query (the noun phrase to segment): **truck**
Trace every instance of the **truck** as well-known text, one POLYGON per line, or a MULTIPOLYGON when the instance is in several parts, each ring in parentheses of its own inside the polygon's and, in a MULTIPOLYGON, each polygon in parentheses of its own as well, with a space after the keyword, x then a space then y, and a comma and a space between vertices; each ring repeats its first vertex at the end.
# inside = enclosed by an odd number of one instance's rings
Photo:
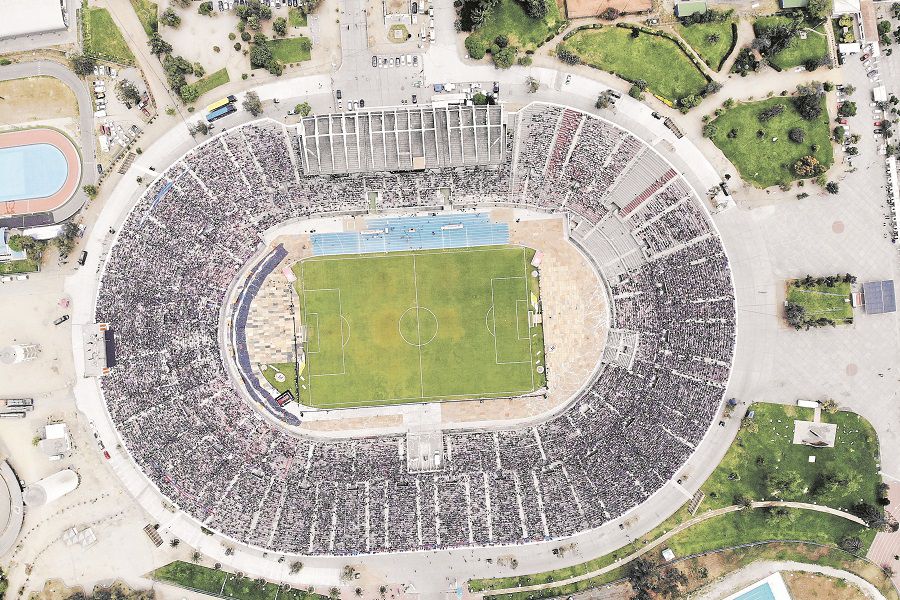
POLYGON ((207 114, 206 119, 209 123, 233 113, 237 110, 233 104, 229 103, 207 114))

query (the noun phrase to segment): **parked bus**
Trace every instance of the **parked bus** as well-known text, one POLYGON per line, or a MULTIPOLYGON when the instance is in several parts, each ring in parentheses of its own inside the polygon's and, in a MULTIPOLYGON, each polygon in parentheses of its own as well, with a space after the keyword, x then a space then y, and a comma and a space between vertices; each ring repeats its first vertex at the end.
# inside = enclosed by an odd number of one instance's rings
POLYGON ((211 113, 221 108, 230 103, 234 103, 238 100, 234 95, 230 95, 227 97, 219 100, 213 103, 206 107, 206 112, 211 113))
POLYGON ((206 119, 209 123, 235 112, 237 110, 234 105, 229 103, 207 114, 206 119))

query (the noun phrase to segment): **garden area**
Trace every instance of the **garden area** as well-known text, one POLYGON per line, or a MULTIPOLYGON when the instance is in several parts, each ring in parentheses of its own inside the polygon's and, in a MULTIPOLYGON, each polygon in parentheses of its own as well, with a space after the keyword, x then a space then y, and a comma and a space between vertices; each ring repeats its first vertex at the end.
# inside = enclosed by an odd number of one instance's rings
POLYGON ((148 0, 130 0, 132 6, 144 30, 148 37, 158 30, 158 5, 148 0))
POLYGON ((201 97, 206 93, 216 88, 229 82, 230 78, 226 68, 223 68, 205 76, 191 84, 196 90, 198 94, 198 97, 201 97))
POLYGON ((103 8, 89 8, 85 2, 82 7, 83 42, 85 54, 91 57, 121 64, 134 64, 134 57, 125 40, 108 11, 103 8))
POLYGON ((39 263, 36 261, 29 258, 9 261, 5 262, 0 262, 0 275, 4 275, 23 274, 35 272, 39 271, 39 263))
POLYGON ((804 279, 790 280, 787 285, 785 315, 789 324, 797 329, 830 325, 853 323, 853 309, 850 301, 851 285, 853 278, 849 275, 842 276, 838 275, 825 278, 813 278, 809 275, 804 279))
MULTIPOLYGON (((856 560, 848 551, 864 556, 881 522, 879 503, 886 492, 879 474, 877 435, 869 423, 855 413, 832 411, 832 405, 826 403, 821 420, 838 425, 835 448, 818 448, 792 444, 794 419, 811 420, 814 411, 794 406, 758 403, 751 405, 755 417, 744 420, 740 431, 720 464, 701 488, 706 494, 697 517, 711 510, 735 505, 746 506, 752 501, 773 500, 812 502, 854 513, 873 524, 868 528, 842 517, 803 509, 775 508, 745 508, 703 520, 675 534, 645 556, 657 556, 664 546, 681 556, 760 541, 779 540, 803 541, 830 546, 833 550, 821 548, 819 552, 841 554, 841 560, 856 560), (809 463, 809 455, 816 455, 816 462, 809 463)), ((635 552, 693 518, 685 504, 669 518, 647 534, 614 552, 579 564, 540 573, 469 581, 470 590, 478 592, 550 583, 587 574, 602 569, 635 552)), ((621 579, 627 574, 628 566, 621 566, 591 578, 543 590, 492 595, 492 599, 521 600, 570 594, 621 579)))
MULTIPOLYGON (((719 71, 733 49, 736 39, 734 35, 736 20, 725 16, 719 19, 714 19, 704 22, 691 23, 683 22, 677 25, 676 29, 679 36, 688 43, 704 62, 708 66, 715 71, 719 71)), ((715 16, 714 11, 707 11, 706 15, 712 12, 715 16)))
POLYGON ((565 21, 555 0, 540 0, 543 10, 533 11, 524 3, 517 0, 496 0, 489 2, 471 0, 463 5, 461 12, 461 21, 464 26, 468 25, 472 33, 467 37, 465 45, 472 58, 480 59, 494 46, 498 37, 505 38, 509 47, 522 51, 534 51, 555 34, 565 21), (539 17, 530 16, 540 12, 546 13, 539 17))
POLYGON ((266 42, 273 58, 283 64, 288 64, 297 63, 310 60, 311 56, 312 41, 308 38, 303 36, 291 38, 272 39, 266 42))
POLYGON ((803 92, 791 97, 775 97, 760 101, 738 103, 728 102, 715 112, 718 116, 704 127, 704 135, 710 138, 732 163, 745 181, 761 188, 777 185, 789 185, 793 180, 823 176, 834 160, 829 123, 824 94, 803 92))
POLYGON ((183 561, 175 561, 150 572, 150 579, 219 597, 241 600, 319 600, 325 600, 326 596, 312 592, 311 588, 306 590, 291 588, 285 590, 280 585, 260 579, 255 579, 183 561))
POLYGON ((633 83, 646 82, 646 90, 674 105, 684 98, 701 96, 705 92, 708 83, 706 77, 678 45, 670 38, 628 28, 614 27, 587 28, 577 31, 560 44, 560 50, 574 54, 584 63, 609 72, 633 83))
POLYGON ((810 23, 802 18, 782 15, 759 17, 754 24, 754 31, 758 39, 765 40, 762 52, 766 57, 769 63, 779 70, 802 66, 811 71, 825 64, 828 59, 828 43, 823 24, 810 23))

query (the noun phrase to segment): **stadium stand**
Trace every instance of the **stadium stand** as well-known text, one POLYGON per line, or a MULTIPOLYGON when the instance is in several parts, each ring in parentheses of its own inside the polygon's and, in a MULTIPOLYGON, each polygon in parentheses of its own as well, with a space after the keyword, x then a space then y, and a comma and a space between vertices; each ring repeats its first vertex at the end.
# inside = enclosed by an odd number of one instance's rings
MULTIPOLYGON (((124 223, 102 272, 95 317, 117 330, 118 366, 101 382, 105 403, 129 453, 163 495, 205 525, 236 540, 273 551, 314 554, 346 554, 521 543, 551 539, 597 527, 637 506, 671 479, 705 435, 723 398, 735 343, 735 305, 728 260, 718 237, 690 184, 640 139, 601 118, 564 107, 534 102, 509 118, 505 131, 487 142, 504 150, 467 154, 468 136, 419 135, 409 154, 426 156, 426 170, 405 170, 406 146, 389 157, 391 173, 356 144, 357 155, 337 131, 380 132, 378 154, 400 146, 394 133, 408 126, 403 119, 434 118, 435 110, 385 110, 305 119, 297 132, 266 119, 228 130, 194 148, 150 185, 124 223), (361 214, 372 209, 370 191, 379 190, 375 211, 403 210, 406 214, 432 206, 437 189, 448 189, 454 205, 502 204, 570 214, 571 241, 581 247, 605 279, 611 293, 610 342, 596 375, 561 411, 541 422, 500 431, 446 431, 440 469, 410 472, 404 435, 349 439, 321 439, 292 434, 253 414, 242 386, 228 376, 217 341, 222 306, 231 283, 262 246, 260 234, 280 222, 315 215, 361 214), (476 166, 485 155, 496 164, 476 166)), ((237 320, 277 254, 260 257, 244 282, 237 320)), ((443 113, 451 129, 474 113, 443 113)))

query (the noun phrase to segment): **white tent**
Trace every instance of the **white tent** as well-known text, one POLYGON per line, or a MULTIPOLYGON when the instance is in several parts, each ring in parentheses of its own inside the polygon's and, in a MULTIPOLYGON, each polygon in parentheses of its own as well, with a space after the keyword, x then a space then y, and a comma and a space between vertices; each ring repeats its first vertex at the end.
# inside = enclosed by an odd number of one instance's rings
POLYGON ((4 0, 2 3, 3 17, 0 21, 0 39, 17 37, 61 30, 66 28, 60 0, 4 0))
POLYGON ((847 14, 859 14, 861 10, 860 5, 860 0, 834 0, 833 9, 833 15, 835 16, 847 14))

